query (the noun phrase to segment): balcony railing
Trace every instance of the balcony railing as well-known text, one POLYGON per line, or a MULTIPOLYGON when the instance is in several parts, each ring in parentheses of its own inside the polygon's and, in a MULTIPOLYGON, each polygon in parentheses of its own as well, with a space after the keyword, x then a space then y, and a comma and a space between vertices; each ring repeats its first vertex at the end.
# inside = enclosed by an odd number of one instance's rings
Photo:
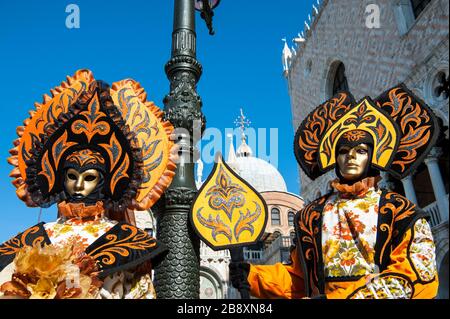
POLYGON ((292 238, 288 236, 278 236, 267 249, 263 250, 250 250, 244 249, 244 257, 247 261, 256 263, 260 264, 264 264, 271 260, 274 256, 278 254, 279 258, 274 259, 281 259, 277 261, 281 261, 282 257, 281 254, 282 250, 287 250, 291 247, 292 243, 292 238))
MULTIPOLYGON (((440 212, 438 206, 437 202, 435 202, 423 208, 424 211, 428 213, 431 216, 430 221, 430 225, 432 228, 436 226, 437 226, 443 222, 444 222, 443 217, 440 212)), ((448 193, 447 196, 447 202, 449 198, 449 197, 448 193)))
POLYGON ((244 259, 250 262, 261 262, 262 259, 263 261, 263 250, 248 250, 244 248, 244 259))
POLYGON ((424 208, 424 211, 430 214, 431 218, 430 219, 430 223, 431 227, 434 227, 440 224, 441 222, 441 218, 437 203, 438 202, 435 202, 429 205, 424 208))

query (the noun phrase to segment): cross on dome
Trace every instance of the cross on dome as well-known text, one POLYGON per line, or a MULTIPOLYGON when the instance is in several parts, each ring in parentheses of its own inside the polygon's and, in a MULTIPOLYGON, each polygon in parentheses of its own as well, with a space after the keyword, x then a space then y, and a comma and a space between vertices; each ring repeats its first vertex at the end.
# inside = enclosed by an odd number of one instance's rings
POLYGON ((242 134, 241 135, 241 145, 238 147, 236 155, 239 157, 250 157, 254 154, 253 153, 252 149, 246 144, 246 137, 244 132, 246 128, 250 126, 251 122, 245 115, 244 115, 242 107, 240 110, 240 115, 235 121, 235 125, 240 128, 242 134))
POLYGON ((248 120, 246 116, 244 115, 243 110, 244 109, 240 108, 240 116, 235 120, 235 124, 238 128, 239 126, 243 135, 244 134, 245 128, 250 126, 251 122, 252 121, 248 120))
POLYGON ((240 176, 254 187, 258 192, 273 191, 287 192, 286 184, 280 172, 271 164, 261 159, 254 156, 251 147, 246 142, 246 136, 244 132, 246 128, 250 126, 251 123, 245 115, 242 109, 240 109, 240 116, 235 121, 236 126, 239 127, 242 133, 240 146, 237 148, 236 153, 233 144, 233 134, 226 135, 229 139, 229 148, 228 157, 226 161, 229 166, 240 176))

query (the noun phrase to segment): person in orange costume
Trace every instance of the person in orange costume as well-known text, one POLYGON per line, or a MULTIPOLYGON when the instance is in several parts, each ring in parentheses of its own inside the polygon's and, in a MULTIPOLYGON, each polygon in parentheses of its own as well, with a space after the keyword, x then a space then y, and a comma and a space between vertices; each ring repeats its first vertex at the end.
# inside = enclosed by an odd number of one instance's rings
POLYGON ((252 296, 260 298, 383 299, 436 298, 438 287, 435 247, 427 214, 403 196, 379 187, 381 169, 401 179, 411 172, 423 159, 439 138, 438 124, 432 111, 405 87, 401 85, 387 91, 373 102, 369 97, 356 104, 349 93, 342 92, 320 106, 305 119, 297 132, 295 148, 297 160, 307 175, 313 179, 334 167, 337 178, 330 183, 332 191, 312 202, 297 214, 295 220, 296 244, 291 251, 290 264, 254 265, 243 262, 230 263, 230 277, 234 287, 240 289, 248 287, 252 296), (415 117, 409 116, 413 112, 417 112, 415 117))
POLYGON ((40 222, 0 245, 0 298, 89 299, 152 299, 157 298, 152 279, 152 264, 168 249, 160 242, 135 224, 134 211, 149 209, 169 185, 175 173, 175 145, 170 139, 174 127, 168 122, 163 120, 161 110, 146 99, 147 93, 135 80, 128 79, 113 83, 111 87, 106 83, 95 79, 90 70, 79 70, 59 86, 51 90, 52 97, 44 95, 44 99, 17 130, 18 136, 8 162, 14 167, 11 173, 17 196, 29 206, 46 208, 57 204, 58 218, 51 223, 40 222))

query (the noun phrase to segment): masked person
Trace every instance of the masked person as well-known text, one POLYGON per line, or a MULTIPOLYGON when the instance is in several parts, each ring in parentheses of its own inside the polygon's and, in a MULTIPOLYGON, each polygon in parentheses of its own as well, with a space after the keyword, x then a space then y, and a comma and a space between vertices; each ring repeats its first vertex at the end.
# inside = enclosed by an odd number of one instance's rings
POLYGON ((312 180, 334 168, 337 178, 330 183, 332 191, 310 203, 295 216, 296 244, 291 251, 290 264, 252 265, 240 262, 230 264, 230 277, 235 289, 249 288, 252 295, 259 298, 391 299, 433 298, 437 295, 438 283, 435 257, 435 247, 427 215, 414 204, 401 195, 379 187, 380 171, 385 171, 398 178, 403 178, 417 167, 436 142, 439 135, 438 123, 432 111, 402 84, 386 92, 374 101, 367 97, 357 104, 349 93, 342 92, 320 106, 307 116, 298 129, 295 139, 295 150, 300 166, 312 180))
POLYGON ((169 138, 174 127, 162 120, 162 114, 156 106, 146 100, 146 94, 137 82, 126 80, 115 83, 111 88, 104 82, 95 80, 89 70, 80 70, 60 86, 52 91, 53 97, 44 96, 44 100, 18 130, 19 139, 15 141, 10 161, 15 167, 12 173, 18 197, 31 207, 48 207, 56 203, 58 208, 58 218, 55 222, 39 224, 23 232, 0 246, 0 294, 6 296, 17 296, 26 298, 107 298, 148 299, 156 298, 151 277, 152 261, 167 249, 155 239, 134 225, 134 210, 146 210, 158 199, 173 177, 175 167, 172 149, 173 145, 169 138), (77 255, 77 267, 60 265, 67 262, 68 256, 77 255), (75 277, 68 280, 67 267, 75 271, 75 277), (59 272, 58 277, 52 276, 59 272))

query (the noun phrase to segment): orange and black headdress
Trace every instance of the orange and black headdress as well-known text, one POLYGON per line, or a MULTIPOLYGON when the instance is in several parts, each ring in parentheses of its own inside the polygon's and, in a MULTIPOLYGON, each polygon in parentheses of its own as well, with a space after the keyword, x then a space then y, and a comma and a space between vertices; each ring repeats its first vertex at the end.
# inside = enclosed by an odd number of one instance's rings
POLYGON ((52 97, 45 94, 43 104, 36 104, 36 109, 17 131, 19 138, 14 142, 15 148, 10 151, 11 157, 8 162, 15 166, 10 176, 14 178, 13 184, 17 187, 16 195, 30 206, 47 207, 64 199, 63 170, 72 167, 85 169, 95 168, 101 171, 104 179, 103 197, 105 208, 120 212, 127 209, 147 209, 155 203, 171 182, 174 175, 175 165, 174 143, 170 139, 173 129, 170 123, 163 121, 161 111, 152 103, 147 101, 144 89, 134 80, 125 80, 115 83, 110 87, 102 81, 96 81, 89 70, 81 70, 51 91, 52 97))
POLYGON ((398 178, 404 178, 419 165, 437 141, 439 134, 439 125, 436 117, 430 108, 403 85, 401 84, 382 94, 374 101, 367 97, 356 103, 352 95, 347 92, 341 92, 318 107, 306 117, 299 127, 295 136, 294 148, 296 158, 304 172, 312 179, 316 178, 332 169, 336 166, 336 153, 338 149, 338 144, 345 140, 349 143, 363 143, 370 141, 373 148, 373 154, 371 158, 371 168, 386 171, 398 178))

